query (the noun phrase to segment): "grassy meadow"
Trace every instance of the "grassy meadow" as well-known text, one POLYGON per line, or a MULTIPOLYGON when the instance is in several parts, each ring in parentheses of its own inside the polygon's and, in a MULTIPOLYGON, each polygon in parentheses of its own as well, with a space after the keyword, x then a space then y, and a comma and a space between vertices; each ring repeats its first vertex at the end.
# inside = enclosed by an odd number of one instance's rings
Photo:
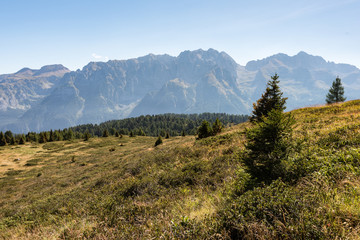
POLYGON ((269 185, 248 187, 249 178, 241 162, 246 143, 245 130, 251 126, 248 122, 224 129, 220 135, 199 140, 193 136, 163 138, 163 144, 153 147, 157 137, 148 136, 92 138, 88 141, 81 140, 50 142, 43 144, 27 143, 23 145, 0 147, 0 239, 289 239, 359 239, 360 225, 360 100, 331 105, 299 109, 291 112, 296 120, 293 135, 293 149, 287 164, 288 177, 276 180, 269 185))

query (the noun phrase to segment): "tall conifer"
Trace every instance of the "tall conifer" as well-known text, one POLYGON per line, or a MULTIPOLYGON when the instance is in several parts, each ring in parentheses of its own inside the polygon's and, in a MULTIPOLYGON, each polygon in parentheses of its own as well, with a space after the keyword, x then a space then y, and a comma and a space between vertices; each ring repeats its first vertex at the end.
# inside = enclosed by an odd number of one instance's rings
POLYGON ((326 97, 326 101, 328 105, 329 104, 340 102, 344 102, 346 99, 344 96, 344 88, 342 85, 341 80, 338 76, 335 80, 334 82, 333 80, 332 86, 329 90, 329 92, 326 97))
POLYGON ((279 84, 280 81, 278 80, 279 76, 276 74, 270 78, 272 79, 267 83, 267 87, 265 91, 257 102, 253 104, 253 114, 250 118, 251 123, 252 122, 257 122, 262 121, 262 117, 267 117, 269 113, 272 109, 278 109, 282 111, 286 109, 286 106, 285 106, 287 98, 283 98, 282 96, 283 94, 280 89, 279 84))

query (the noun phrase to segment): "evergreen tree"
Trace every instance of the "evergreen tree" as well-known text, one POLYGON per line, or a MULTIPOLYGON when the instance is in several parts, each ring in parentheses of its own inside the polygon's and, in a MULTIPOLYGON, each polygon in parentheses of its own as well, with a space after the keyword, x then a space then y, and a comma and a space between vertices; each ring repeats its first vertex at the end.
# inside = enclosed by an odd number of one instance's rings
POLYGON ((133 131, 130 131, 129 137, 135 137, 135 133, 134 135, 133 131))
POLYGON ((10 145, 15 145, 16 143, 15 137, 13 136, 10 141, 10 145))
POLYGON ((26 143, 26 140, 24 134, 22 134, 19 140, 19 144, 22 145, 26 143))
POLYGON ((7 145, 7 142, 4 134, 1 130, 0 135, 0 146, 4 146, 7 145))
POLYGON ((53 140, 54 141, 60 141, 61 140, 59 134, 59 133, 56 129, 53 133, 53 138, 52 136, 53 140))
POLYGON ((109 133, 107 129, 106 128, 103 132, 102 137, 108 137, 109 135, 109 133))
POLYGON ((337 103, 339 102, 343 102, 347 99, 344 96, 344 88, 342 85, 341 80, 338 76, 334 82, 333 80, 332 86, 329 90, 329 92, 326 97, 326 100, 327 104, 337 103))
POLYGON ((54 134, 52 130, 50 130, 49 138, 48 141, 51 142, 55 141, 54 136, 54 134))
POLYGON ((282 111, 286 109, 285 103, 286 103, 287 98, 283 98, 282 96, 283 94, 280 89, 279 85, 278 85, 280 81, 278 79, 279 77, 276 73, 267 84, 267 87, 265 91, 257 102, 253 104, 253 114, 250 118, 250 122, 262 121, 262 117, 267 117, 269 113, 272 109, 279 109, 282 111))
POLYGON ((13 133, 10 131, 6 131, 4 135, 7 143, 11 143, 11 141, 13 137, 13 133))
POLYGON ((295 121, 292 115, 283 113, 281 109, 277 109, 275 108, 268 113, 268 117, 262 119, 264 121, 256 122, 254 128, 247 130, 246 135, 247 140, 246 149, 246 154, 243 160, 248 172, 252 175, 252 177, 260 181, 263 181, 268 183, 284 174, 284 163, 287 159, 289 151, 291 147, 291 139, 292 127, 295 121))
POLYGON ((160 134, 155 143, 155 147, 163 143, 162 136, 161 138, 160 134))
POLYGON ((118 131, 115 131, 115 137, 119 137, 120 135, 118 131))
POLYGON ((47 138, 45 133, 44 132, 40 132, 39 137, 39 143, 46 143, 47 142, 47 138))
POLYGON ((185 131, 183 129, 182 132, 181 136, 185 137, 185 131))
POLYGON ((214 136, 218 134, 222 131, 222 124, 217 117, 215 121, 213 124, 212 131, 214 136))
POLYGON ((60 141, 64 140, 64 136, 61 131, 60 129, 56 131, 57 136, 57 140, 60 141))
POLYGON ((208 121, 204 120, 198 130, 198 137, 199 139, 208 137, 212 135, 212 130, 208 121))
POLYGON ((138 134, 136 135, 142 136, 146 136, 145 132, 141 129, 143 128, 141 128, 138 130, 138 134))
POLYGON ((170 138, 169 132, 166 132, 166 134, 165 138, 168 139, 170 138))
POLYGON ((84 134, 84 141, 88 141, 89 140, 91 136, 89 132, 90 131, 86 131, 84 134))
POLYGON ((66 128, 64 131, 63 129, 64 135, 64 140, 72 140, 74 138, 74 134, 72 130, 73 129, 68 129, 66 132, 66 128))

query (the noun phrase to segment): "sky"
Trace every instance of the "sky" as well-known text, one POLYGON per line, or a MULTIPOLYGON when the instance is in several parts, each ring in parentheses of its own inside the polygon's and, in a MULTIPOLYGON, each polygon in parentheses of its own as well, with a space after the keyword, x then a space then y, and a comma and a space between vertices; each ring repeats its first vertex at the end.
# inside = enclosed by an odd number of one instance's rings
POLYGON ((313 55, 321 56, 328 61, 351 64, 360 68, 360 0, 300 0, 296 1, 280 0, 165 0, 0 0, 0 74, 16 72, 24 67, 38 69, 45 65, 54 64, 62 64, 72 70, 80 69, 91 61, 106 61, 115 59, 122 60, 146 55, 150 53, 177 56, 181 51, 211 48, 228 53, 237 63, 244 65, 249 61, 264 58, 281 52, 291 56, 303 51, 313 55))

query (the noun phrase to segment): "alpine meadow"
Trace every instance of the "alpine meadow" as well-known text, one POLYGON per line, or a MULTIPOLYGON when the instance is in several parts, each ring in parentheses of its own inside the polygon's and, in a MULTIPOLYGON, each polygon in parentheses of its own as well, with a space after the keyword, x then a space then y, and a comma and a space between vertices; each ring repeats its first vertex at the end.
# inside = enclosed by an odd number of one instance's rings
POLYGON ((244 1, 210 1, 206 0, 158 1, 134 0, 74 1, 19 0, 2 2, 0 9, 0 184, 0 240, 174 240, 360 240, 360 27, 360 0, 244 1))

